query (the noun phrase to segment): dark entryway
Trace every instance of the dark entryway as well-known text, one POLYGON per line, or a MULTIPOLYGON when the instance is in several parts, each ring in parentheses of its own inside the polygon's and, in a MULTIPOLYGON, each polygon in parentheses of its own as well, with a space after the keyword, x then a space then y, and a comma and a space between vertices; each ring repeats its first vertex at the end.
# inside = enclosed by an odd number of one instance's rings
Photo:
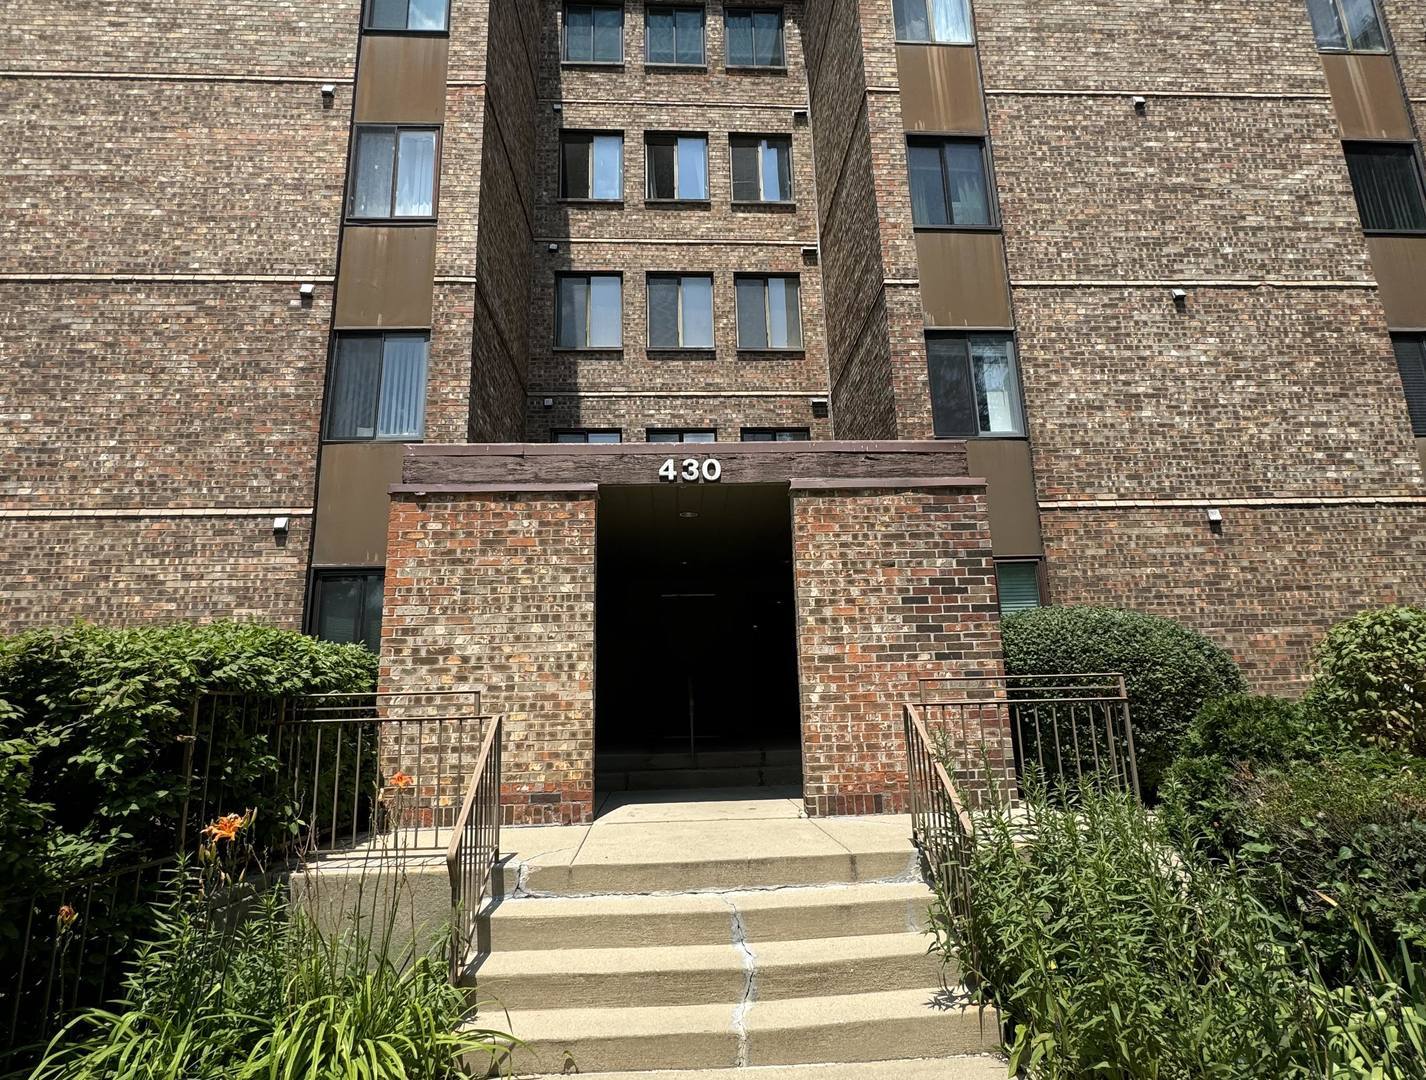
POLYGON ((596 786, 603 790, 769 786, 800 783, 800 729, 789 494, 783 485, 668 484, 663 486, 609 486, 601 488, 598 523, 596 675, 596 786))

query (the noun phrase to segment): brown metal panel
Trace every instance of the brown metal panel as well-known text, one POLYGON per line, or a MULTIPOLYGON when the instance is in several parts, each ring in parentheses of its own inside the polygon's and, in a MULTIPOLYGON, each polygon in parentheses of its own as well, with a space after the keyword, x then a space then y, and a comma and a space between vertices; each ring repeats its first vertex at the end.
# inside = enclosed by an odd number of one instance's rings
POLYGON ((315 524, 313 560, 316 566, 370 566, 385 564, 389 499, 388 488, 400 481, 404 448, 400 442, 331 443, 323 448, 315 524))
POLYGON ((336 301, 336 325, 338 329, 394 327, 409 328, 430 327, 432 318, 436 230, 434 226, 347 226, 344 231, 336 301))
POLYGON ((1418 329, 1426 326, 1426 264, 1426 237, 1410 236, 1368 236, 1367 240, 1374 272, 1380 287, 1380 296, 1386 311, 1389 326, 1396 329, 1418 329))
POLYGON ((897 52, 903 118, 906 131, 983 133, 987 130, 976 49, 972 46, 898 45, 897 52))
POLYGON ((445 113, 448 39, 443 37, 392 35, 367 35, 362 39, 359 75, 355 88, 355 123, 442 123, 445 113))
POLYGON ((1417 439, 1416 442, 1423 469, 1426 470, 1426 439, 1417 439))
POLYGON ((1341 130, 1344 139, 1392 139, 1414 141, 1415 137, 1397 73, 1395 57, 1388 54, 1323 54, 1322 57, 1341 130))
POLYGON ((917 231, 916 236, 920 273, 920 287, 925 324, 930 327, 1010 327, 1012 323, 1003 237, 997 232, 917 231))
POLYGON ((994 556, 1004 558, 1043 556, 1044 552, 1029 443, 1023 440, 981 439, 967 441, 968 469, 972 475, 986 478, 988 486, 987 498, 994 556))

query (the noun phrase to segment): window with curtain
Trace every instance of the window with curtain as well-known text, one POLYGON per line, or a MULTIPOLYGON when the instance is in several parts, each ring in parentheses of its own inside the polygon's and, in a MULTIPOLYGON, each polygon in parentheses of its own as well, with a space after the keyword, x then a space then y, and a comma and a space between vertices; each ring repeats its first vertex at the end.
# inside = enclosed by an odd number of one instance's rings
POLYGON ((646 137, 646 198, 653 201, 707 201, 709 197, 707 150, 707 136, 700 134, 651 134, 646 137))
POLYGON ((774 429, 770 428, 743 428, 741 434, 741 441, 746 442, 795 442, 810 441, 810 430, 803 428, 774 429))
POLYGON ((366 28, 374 30, 440 32, 447 30, 449 0, 368 0, 366 28))
POLYGON ((564 199, 606 201, 620 201, 623 196, 623 134, 617 133, 566 131, 561 133, 560 184, 560 197, 564 199))
POLYGON ((429 218, 435 216, 437 130, 433 128, 410 128, 387 126, 359 126, 356 132, 348 216, 359 219, 429 218))
POLYGON ((783 136, 748 136, 736 135, 731 137, 732 198, 734 202, 792 202, 791 139, 783 136))
POLYGON ((570 63, 623 63, 623 22, 624 10, 622 4, 567 3, 564 8, 564 21, 563 60, 570 63))
POLYGON ((416 333, 392 333, 384 334, 341 334, 336 341, 329 379, 325 436, 329 441, 420 440, 424 435, 429 336, 416 333))
POLYGON ((934 431, 938 437, 1023 436, 1024 426, 1013 340, 1010 334, 983 334, 937 333, 926 336, 934 431))
POLYGON ((776 275, 760 276, 742 275, 735 278, 737 312, 738 346, 740 350, 756 350, 802 349, 803 341, 800 314, 800 279, 794 275, 776 275))
POLYGON ((1426 438, 1426 335, 1394 335, 1392 339, 1399 371, 1409 411, 1414 435, 1418 438, 1426 438))
POLYGON ((1306 0, 1319 50, 1326 51, 1387 52, 1386 35, 1374 0, 1306 0))
POLYGON ((1008 614, 1037 608, 1042 605, 1038 561, 997 561, 995 565, 1001 613, 1008 614))
POLYGON ((1363 229, 1369 231, 1404 232, 1426 231, 1426 191, 1423 187, 1421 167, 1415 143, 1345 143, 1345 152, 1363 229))
POLYGON ((321 640, 346 644, 363 644, 372 652, 379 652, 384 598, 384 571, 379 569, 320 571, 314 576, 311 624, 311 633, 321 640))
POLYGON ((563 431, 557 431, 553 433, 552 441, 558 444, 618 444, 622 442, 622 434, 620 430, 608 429, 599 430, 591 429, 575 429, 563 431))
POLYGON ((913 207, 913 224, 918 227, 990 226, 994 224, 984 141, 980 139, 915 139, 908 140, 908 168, 913 207))
POLYGON ((705 62, 705 11, 703 7, 664 6, 650 3, 646 10, 646 63, 654 65, 702 66, 705 62))
POLYGON ((716 431, 708 429, 651 429, 646 434, 647 442, 652 443, 712 443, 716 441, 716 431))
POLYGON ((713 310, 713 278, 707 275, 651 274, 647 279, 648 311, 648 349, 665 349, 710 350, 714 348, 713 310))
POLYGON ((953 44, 971 44, 974 38, 969 0, 894 0, 894 15, 897 40, 904 42, 953 44))
POLYGON ((766 67, 779 68, 786 67, 783 14, 782 8, 738 8, 726 8, 727 65, 733 67, 766 67))
POLYGON ((572 274, 559 277, 557 283, 556 343, 558 348, 580 349, 618 349, 622 347, 622 278, 616 274, 572 274))

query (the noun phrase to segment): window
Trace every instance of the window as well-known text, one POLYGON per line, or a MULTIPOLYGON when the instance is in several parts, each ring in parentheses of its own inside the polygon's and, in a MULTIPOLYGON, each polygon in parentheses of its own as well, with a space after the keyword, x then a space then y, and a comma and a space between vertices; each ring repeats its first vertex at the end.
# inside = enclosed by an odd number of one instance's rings
POLYGON ((726 8, 727 64, 731 67, 761 67, 780 68, 786 66, 784 46, 783 13, 781 8, 726 8))
POLYGON ((564 29, 563 60, 570 63, 623 63, 623 5, 617 4, 567 3, 564 10, 564 29))
POLYGON ((315 637, 329 642, 365 644, 372 652, 379 652, 380 644, 384 586, 384 571, 376 570, 319 571, 314 578, 312 628, 315 637))
POLYGON ((992 435, 1023 435, 1023 422, 1013 342, 1010 334, 928 334, 927 346, 934 427, 937 437, 970 437, 992 435))
POLYGON ((325 438, 330 441, 417 440, 423 439, 429 341, 427 334, 390 333, 386 334, 343 334, 337 338, 329 381, 325 438))
POLYGON ((1008 614, 1040 607, 1042 602, 1040 589, 1039 566, 1038 561, 997 561, 995 565, 998 585, 1001 614, 1008 614))
POLYGON ((1386 52, 1386 38, 1374 0, 1307 0, 1309 12, 1319 49, 1325 51, 1347 51, 1386 52))
POLYGON ((735 279, 737 308, 738 348, 742 350, 801 349, 803 345, 800 317, 800 282, 797 276, 740 276, 735 279))
POLYGON ((693 349, 710 350, 714 348, 713 309, 713 278, 706 275, 679 276, 659 274, 647 278, 648 308, 648 348, 653 349, 693 349))
POLYGON ((707 152, 707 138, 703 135, 650 135, 646 142, 646 196, 651 201, 705 201, 709 199, 707 152))
POLYGON ((1398 232, 1426 231, 1426 195, 1423 191, 1422 175, 1415 144, 1367 143, 1346 143, 1345 150, 1350 174, 1364 230, 1398 232))
POLYGON ((652 443, 712 443, 716 441, 716 430, 696 430, 650 429, 647 433, 647 442, 652 443))
POLYGON ((622 433, 618 430, 608 430, 576 429, 575 430, 557 431, 553 433, 552 442, 560 444, 618 444, 622 442, 622 433))
POLYGON ((350 217, 364 219, 431 218, 435 212, 437 133, 436 129, 364 126, 357 128, 348 212, 350 217))
POLYGON ((659 6, 651 4, 646 8, 646 63, 653 65, 701 66, 705 64, 705 10, 701 7, 685 7, 659 6))
POLYGON ((620 201, 623 196, 623 134, 567 131, 561 133, 560 194, 561 199, 609 201, 620 201))
POLYGON ((993 222, 984 144, 981 139, 913 139, 908 141, 908 158, 914 225, 918 227, 991 226, 993 222))
POLYGON ((558 348, 579 349, 618 349, 622 347, 622 278, 616 274, 590 274, 586 275, 563 275, 558 280, 558 294, 556 344, 558 348))
POLYGON ((367 28, 374 30, 415 31, 445 31, 448 27, 448 0, 370 0, 367 9, 367 28))
POLYGON ((806 429, 771 429, 743 428, 741 434, 741 441, 746 442, 797 442, 810 441, 810 431, 806 429))
POLYGON ((734 202, 790 202, 792 198, 791 159, 791 139, 784 137, 732 136, 731 144, 732 198, 734 202))
POLYGON ((905 42, 955 44, 971 44, 974 39, 969 0, 894 0, 894 11, 897 40, 905 42))
POLYGON ((1426 335, 1404 335, 1392 337, 1399 371, 1406 397, 1414 435, 1418 438, 1426 438, 1426 335))

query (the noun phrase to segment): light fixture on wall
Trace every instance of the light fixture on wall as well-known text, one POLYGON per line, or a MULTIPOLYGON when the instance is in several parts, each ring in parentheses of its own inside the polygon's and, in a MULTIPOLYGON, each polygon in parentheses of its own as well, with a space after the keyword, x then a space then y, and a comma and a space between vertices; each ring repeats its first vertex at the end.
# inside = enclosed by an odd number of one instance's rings
POLYGON ((1142 116, 1147 114, 1147 108, 1148 102, 1146 97, 1137 95, 1131 98, 1131 102, 1135 112, 1142 116))
POLYGON ((549 410, 553 408, 554 404, 554 399, 551 397, 544 397, 542 404, 544 409, 549 410))
POLYGON ((810 402, 812 414, 815 418, 824 419, 828 417, 830 411, 829 400, 825 398, 813 397, 810 402))
POLYGON ((805 123, 809 117, 809 111, 805 108, 795 108, 792 113, 793 122, 805 123))
POLYGON ((550 242, 547 247, 548 252, 553 254, 559 252, 559 244, 555 242, 550 242))
POLYGON ((323 101, 325 107, 329 108, 333 106, 335 97, 336 89, 335 84, 327 83, 320 86, 320 91, 323 101))
POLYGON ((1179 288, 1175 288, 1171 290, 1171 297, 1176 308, 1181 312, 1186 311, 1188 295, 1185 289, 1179 288))
POLYGON ((1215 535, 1221 535, 1223 531, 1224 519, 1221 511, 1216 508, 1207 508, 1207 519, 1209 523, 1210 531, 1215 535))
POLYGON ((285 536, 290 530, 290 518, 284 515, 273 518, 272 529, 273 533, 278 536, 285 536))

